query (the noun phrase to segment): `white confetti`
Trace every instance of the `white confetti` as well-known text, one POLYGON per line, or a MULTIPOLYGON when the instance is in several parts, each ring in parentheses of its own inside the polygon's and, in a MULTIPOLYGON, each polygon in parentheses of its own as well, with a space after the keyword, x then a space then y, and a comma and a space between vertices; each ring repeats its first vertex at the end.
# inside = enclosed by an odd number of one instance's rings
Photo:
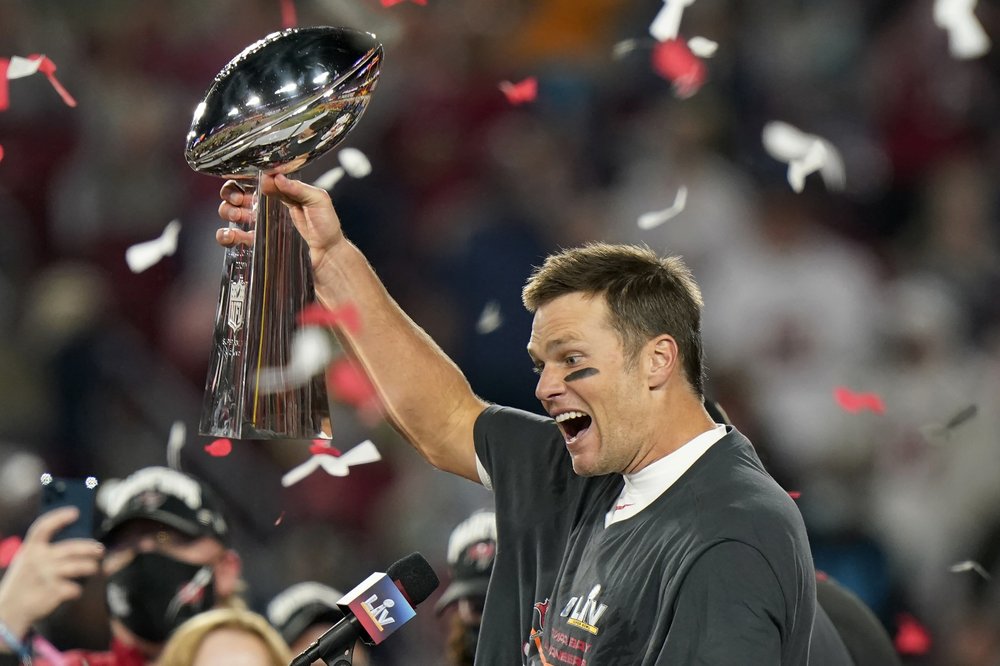
POLYGON ((974 12, 978 0, 935 0, 933 11, 934 21, 937 26, 947 31, 949 39, 949 49, 953 57, 960 59, 970 59, 977 58, 987 53, 991 47, 991 42, 974 12))
POLYGON ((7 73, 7 78, 10 79, 22 78, 36 73, 41 65, 42 61, 41 57, 30 59, 17 56, 11 56, 8 66, 7 73))
POLYGON ((181 472, 180 453, 186 441, 186 426, 184 422, 178 420, 173 423, 169 432, 166 453, 168 467, 181 472))
POLYGON ((282 478, 282 486, 288 487, 297 483, 311 474, 320 467, 329 474, 333 476, 343 477, 349 475, 349 467, 380 461, 381 456, 374 444, 370 440, 366 440, 340 456, 322 453, 314 454, 305 462, 288 471, 282 478))
POLYGON ((338 153, 338 160, 348 175, 354 178, 361 178, 370 174, 372 170, 371 164, 367 157, 360 150, 353 148, 345 148, 338 153))
POLYGON ((710 58, 714 56, 719 46, 717 42, 701 36, 695 36, 688 40, 687 44, 692 53, 699 58, 710 58))
POLYGON ((817 136, 805 133, 791 125, 780 121, 772 121, 763 128, 762 139, 764 147, 773 158, 788 163, 788 181, 795 192, 803 192, 805 177, 819 170, 828 189, 837 190, 843 189, 845 182, 845 174, 843 160, 836 148, 828 141, 817 136))
POLYGON ((330 190, 346 175, 356 178, 361 178, 370 174, 372 169, 370 161, 360 150, 352 148, 345 148, 338 153, 339 166, 329 170, 314 181, 313 185, 323 189, 330 190))
POLYGON ((141 273, 157 263, 166 256, 173 255, 176 250, 178 237, 181 227, 179 219, 174 219, 167 225, 162 234, 158 238, 133 245, 126 250, 125 259, 132 273, 141 273))
POLYGON ((41 485, 48 485, 53 482, 53 477, 51 473, 46 472, 41 475, 40 479, 41 485))
POLYGON ((630 38, 617 42, 612 49, 612 57, 617 60, 622 58, 629 53, 640 47, 640 41, 636 39, 630 38))
POLYGON ((658 41, 662 42, 677 38, 684 9, 693 4, 694 0, 664 0, 664 5, 660 10, 649 27, 649 34, 658 41))
POLYGON ((329 334, 323 327, 308 326, 296 330, 291 340, 288 365, 281 367, 267 367, 260 370, 257 389, 265 394, 282 392, 305 385, 314 376, 324 371, 333 359, 335 349, 329 334))
POLYGON ((88 476, 85 480, 85 488, 92 490, 97 487, 99 483, 96 477, 92 476, 88 476))
POLYGON ((322 189, 329 190, 333 188, 345 174, 345 169, 339 166, 327 171, 313 182, 314 186, 322 189))
POLYGON ((495 301, 490 301, 485 306, 481 313, 476 325, 476 329, 477 333, 484 335, 492 332, 498 329, 502 324, 502 318, 499 304, 495 301))
POLYGON ((969 571, 974 571, 986 580, 990 581, 992 577, 979 563, 971 560, 967 560, 953 565, 948 569, 953 573, 957 573, 969 571))
POLYGON ((638 225, 640 229, 645 230, 652 229, 671 219, 683 211, 686 205, 687 193, 687 186, 681 186, 678 190, 673 204, 669 208, 659 211, 644 213, 638 219, 638 225))

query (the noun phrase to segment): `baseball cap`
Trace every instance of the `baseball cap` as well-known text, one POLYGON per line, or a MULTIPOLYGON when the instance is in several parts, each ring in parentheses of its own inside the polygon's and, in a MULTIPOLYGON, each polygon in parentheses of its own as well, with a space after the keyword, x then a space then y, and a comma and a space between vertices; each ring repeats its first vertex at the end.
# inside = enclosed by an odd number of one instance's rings
POLYGON ((318 624, 334 624, 344 617, 344 613, 336 604, 344 595, 334 588, 314 581, 307 581, 292 585, 275 596, 269 603, 266 609, 266 615, 269 622, 279 631, 286 643, 293 644, 311 626, 318 624))
POLYGON ((495 513, 491 511, 481 511, 473 514, 457 526, 450 535, 448 546, 448 567, 452 579, 436 605, 436 611, 439 615, 449 606, 460 599, 468 597, 485 597, 495 559, 497 544, 495 513))
POLYGON ((194 477, 167 467, 148 467, 139 470, 120 481, 102 483, 102 489, 98 496, 98 504, 105 516, 99 527, 98 536, 101 541, 107 543, 117 529, 131 520, 144 519, 164 524, 192 537, 210 536, 228 544, 229 528, 221 510, 221 505, 210 489, 194 477))

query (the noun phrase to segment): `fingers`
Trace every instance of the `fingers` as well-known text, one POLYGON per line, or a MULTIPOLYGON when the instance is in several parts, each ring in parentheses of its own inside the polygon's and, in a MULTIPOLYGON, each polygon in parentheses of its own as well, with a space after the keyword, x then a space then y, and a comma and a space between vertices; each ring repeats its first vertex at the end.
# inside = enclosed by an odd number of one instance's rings
POLYGON ((262 181, 262 189, 266 195, 278 194, 287 203, 298 204, 305 207, 325 205, 330 205, 329 193, 324 189, 307 184, 299 180, 290 179, 281 173, 272 177, 267 175, 262 181))
POLYGON ((52 573, 60 579, 73 579, 82 578, 96 574, 99 568, 99 559, 92 557, 73 557, 69 558, 61 558, 54 562, 52 568, 52 573))
POLYGON ((75 507, 68 506, 55 509, 42 515, 34 521, 28 530, 25 537, 25 543, 46 543, 51 542, 54 535, 63 528, 73 523, 79 516, 79 510, 75 507))
POLYGON ((255 231, 245 231, 235 228, 223 228, 216 231, 216 239, 219 244, 225 247, 232 247, 236 245, 241 245, 252 246, 254 243, 255 235, 255 231))

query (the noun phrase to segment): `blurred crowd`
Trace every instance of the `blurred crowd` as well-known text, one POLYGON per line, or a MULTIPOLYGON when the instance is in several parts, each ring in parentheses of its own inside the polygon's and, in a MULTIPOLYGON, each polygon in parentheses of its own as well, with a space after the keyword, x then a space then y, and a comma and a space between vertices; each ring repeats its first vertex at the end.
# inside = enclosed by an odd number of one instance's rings
MULTIPOLYGON (((718 41, 703 89, 681 100, 650 65, 649 25, 662 0, 432 0, 384 5, 377 0, 297 0, 297 25, 344 25, 374 32, 385 45, 385 63, 372 103, 344 145, 361 149, 373 163, 371 176, 340 181, 330 192, 349 236, 364 251, 396 300, 455 359, 482 398, 537 411, 520 289, 532 266, 553 249, 595 240, 645 242, 660 253, 683 255, 704 289, 708 392, 755 443, 771 473, 799 499, 817 564, 865 600, 894 636, 909 617, 926 630, 930 645, 903 644, 907 664, 986 665, 1000 661, 1000 588, 965 562, 1000 576, 1000 243, 1000 52, 965 61, 950 56, 946 34, 933 22, 933 1, 700 0, 686 9, 680 32, 718 41), (760 130, 776 119, 829 140, 844 156, 846 188, 829 192, 817 175, 796 195, 785 180, 785 165, 764 153, 760 130), (651 230, 638 227, 639 214, 668 207, 682 185, 689 192, 684 212, 651 230), (837 387, 879 395, 885 411, 846 411, 834 397, 837 387), (538 99, 512 106, 497 85, 537 76, 538 99), (635 38, 634 49, 615 55, 614 45, 635 38), (478 326, 485 310, 495 315, 491 326, 478 326)), ((487 490, 430 468, 387 426, 356 417, 348 406, 334 405, 334 445, 343 450, 371 438, 384 458, 336 479, 319 472, 285 489, 280 476, 309 457, 308 442, 237 442, 229 457, 209 457, 196 431, 222 267, 222 252, 213 239, 220 179, 194 173, 182 157, 193 110, 222 66, 245 46, 282 26, 279 0, 128 2, 124 0, 1 0, 0 57, 46 53, 79 104, 69 109, 41 75, 10 81, 10 108, 0 113, 0 220, 0 536, 22 533, 37 513, 40 473, 119 478, 142 466, 165 464, 168 433, 176 420, 188 425, 180 465, 215 486, 229 509, 253 609, 293 582, 313 579, 345 590, 410 551, 421 551, 444 573, 448 532, 473 509, 491 504, 487 490), (156 237, 173 218, 183 223, 178 253, 137 275, 123 261, 126 247, 156 237)), ((376 662, 439 662, 445 633, 429 612, 376 662)), ((1000 5, 984 1, 976 11, 988 34, 1000 40, 1000 5)), ((331 155, 303 170, 308 181, 335 164, 331 155)))

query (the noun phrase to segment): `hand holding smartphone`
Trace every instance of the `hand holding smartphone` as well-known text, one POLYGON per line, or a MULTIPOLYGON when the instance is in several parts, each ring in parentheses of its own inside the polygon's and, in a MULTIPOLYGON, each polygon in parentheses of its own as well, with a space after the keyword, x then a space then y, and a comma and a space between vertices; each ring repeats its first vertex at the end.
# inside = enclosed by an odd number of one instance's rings
POLYGON ((42 478, 42 496, 40 513, 43 514, 62 506, 75 506, 79 512, 79 517, 75 522, 57 532, 53 537, 52 542, 75 538, 94 538, 96 529, 96 504, 95 500, 98 483, 94 477, 80 478, 62 478, 44 474, 42 478))

